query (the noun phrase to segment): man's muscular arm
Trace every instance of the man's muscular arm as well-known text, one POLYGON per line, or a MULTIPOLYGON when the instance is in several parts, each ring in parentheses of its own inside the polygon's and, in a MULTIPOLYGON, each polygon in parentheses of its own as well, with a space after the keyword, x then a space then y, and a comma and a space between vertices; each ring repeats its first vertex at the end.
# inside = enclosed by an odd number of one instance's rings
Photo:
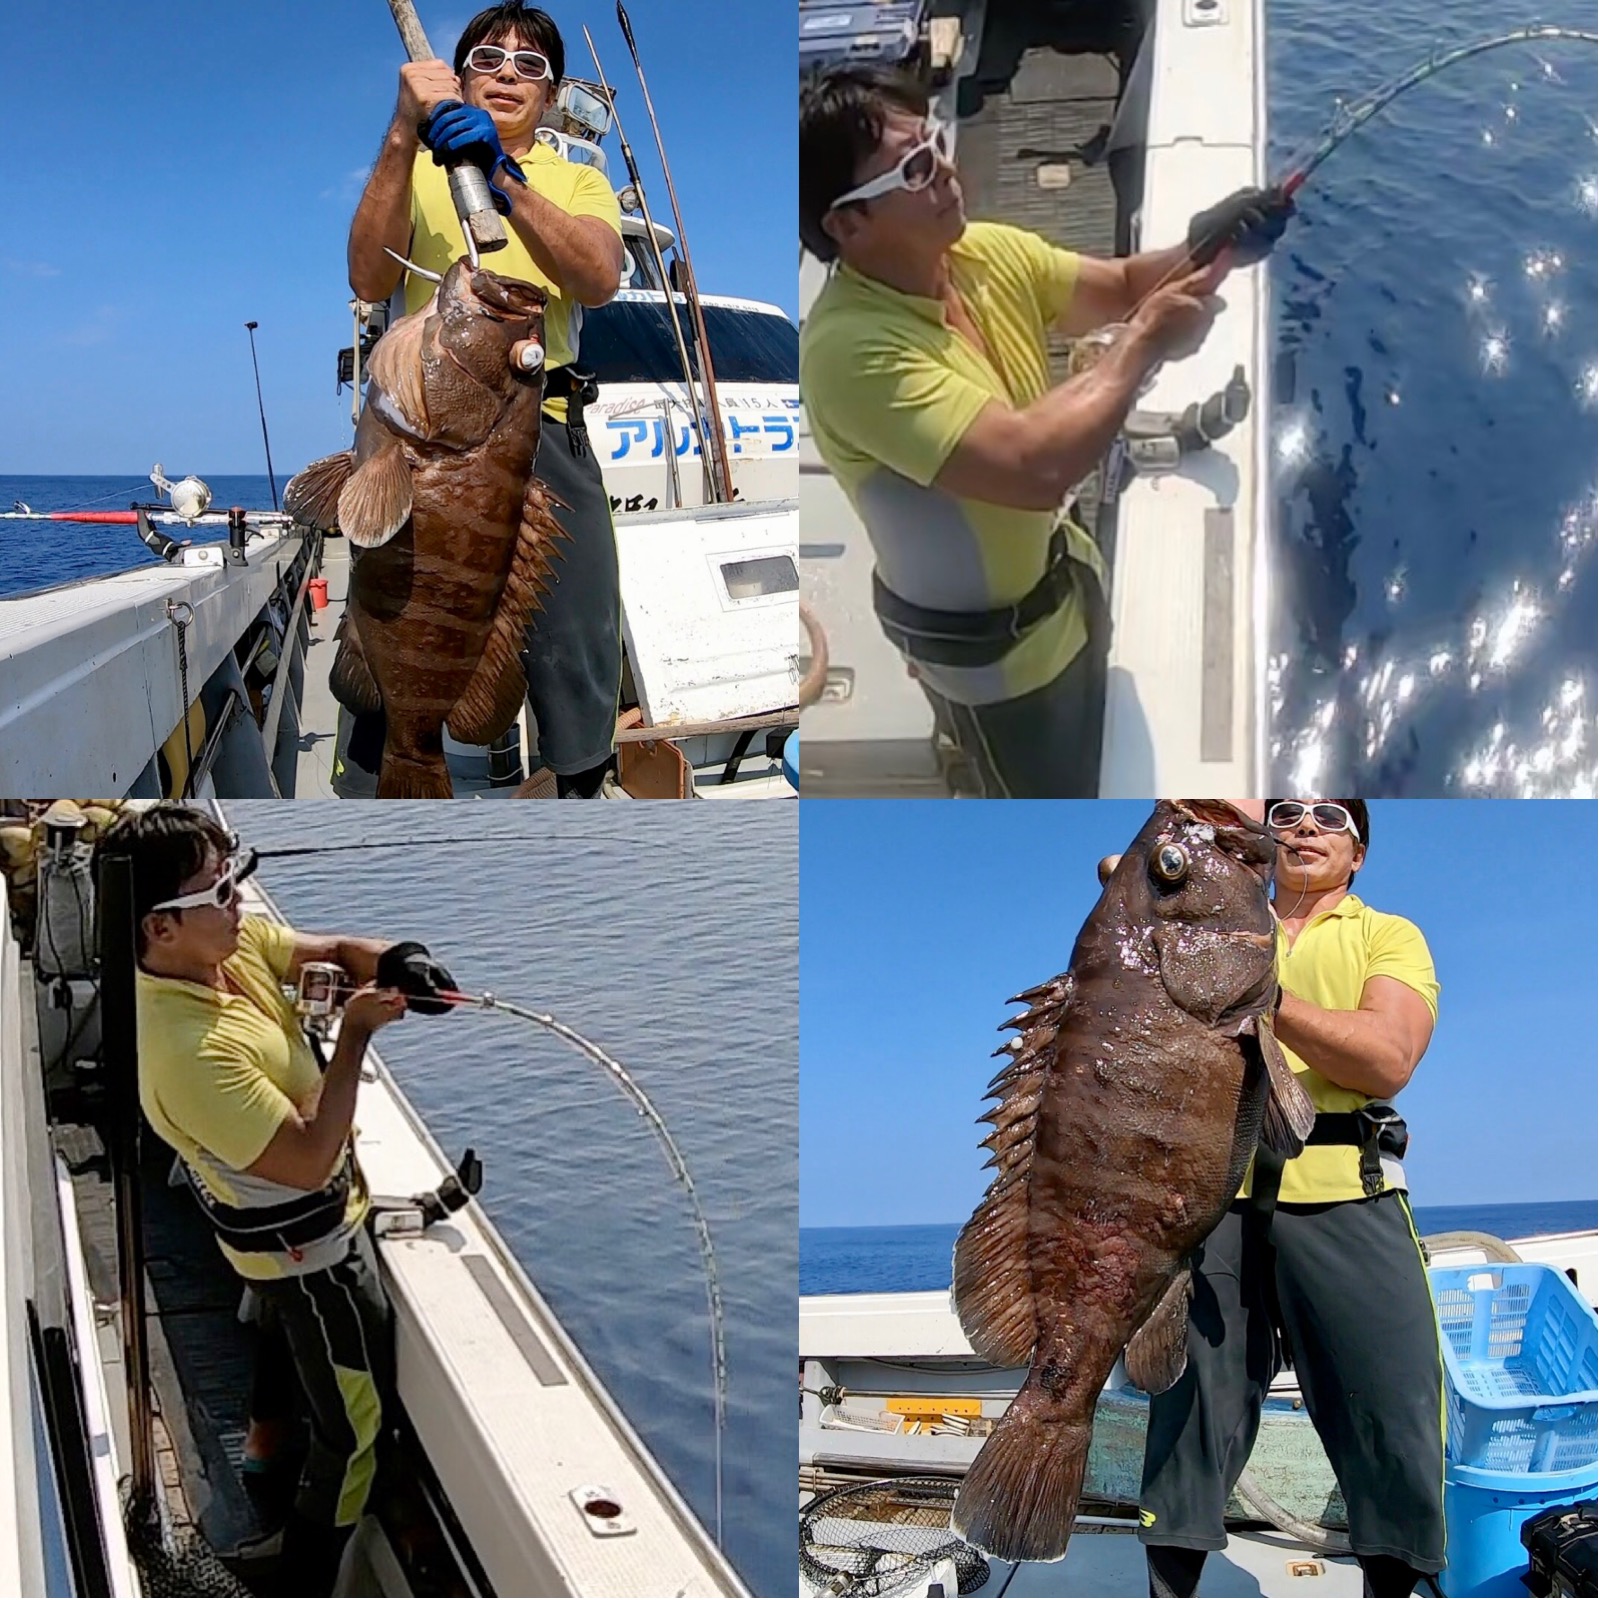
POLYGON ((1395 978, 1375 975, 1364 984, 1359 1008, 1353 1011, 1323 1009, 1285 991, 1276 1015, 1275 1030, 1280 1041, 1329 1081, 1341 1087, 1377 1097, 1390 1097, 1404 1088, 1429 1044, 1434 1023, 1428 1005, 1417 992, 1395 978))
POLYGON ((460 98, 460 85, 448 64, 441 60, 404 63, 400 70, 396 109, 353 219, 347 249, 350 286, 357 297, 374 305, 387 299, 397 286, 403 268, 383 251, 385 246, 403 256, 409 253, 411 230, 411 183, 414 158, 419 146, 417 123, 440 101, 460 98))
POLYGON ((623 256, 622 242, 615 230, 599 217, 574 217, 528 185, 503 176, 496 180, 509 199, 511 210, 508 221, 542 272, 571 298, 587 308, 605 305, 615 297, 620 285, 623 256))

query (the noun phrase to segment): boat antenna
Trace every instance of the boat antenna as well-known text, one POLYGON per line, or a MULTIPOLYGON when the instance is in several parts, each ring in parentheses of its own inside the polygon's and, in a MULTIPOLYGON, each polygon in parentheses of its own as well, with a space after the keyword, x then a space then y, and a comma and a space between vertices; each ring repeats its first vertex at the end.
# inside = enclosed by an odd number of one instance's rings
POLYGON ((616 0, 617 17, 631 55, 655 139, 677 231, 677 247, 683 272, 683 287, 696 331, 702 372, 711 418, 716 465, 725 500, 733 501, 734 492, 711 357, 711 350, 684 228, 661 132, 651 99, 627 11, 620 0, 616 0))
MULTIPOLYGON (((643 216, 649 247, 655 261, 664 297, 663 311, 671 328, 683 368, 692 425, 701 456, 705 498, 710 502, 719 498, 707 444, 704 421, 707 414, 701 405, 695 385, 693 369, 673 300, 673 293, 662 252, 632 149, 625 135, 616 106, 614 92, 606 78, 588 27, 584 25, 582 30, 608 103, 632 186, 643 216)), ((672 448, 673 440, 666 440, 668 454, 675 467, 676 455, 672 448)))
POLYGON ((278 498, 270 453, 270 444, 262 399, 254 336, 258 323, 252 320, 246 322, 245 326, 249 334, 256 390, 273 505, 275 513, 279 508, 278 498))

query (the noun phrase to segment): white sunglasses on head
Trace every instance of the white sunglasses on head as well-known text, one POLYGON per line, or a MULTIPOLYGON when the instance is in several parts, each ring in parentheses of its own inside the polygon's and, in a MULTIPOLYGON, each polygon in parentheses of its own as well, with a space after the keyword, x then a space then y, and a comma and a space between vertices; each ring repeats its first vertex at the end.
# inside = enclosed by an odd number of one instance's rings
POLYGON ((150 912, 175 911, 208 906, 225 910, 234 900, 238 892, 238 886, 257 869, 257 852, 251 849, 231 857, 225 862, 217 879, 206 888, 188 893, 160 903, 150 908, 150 912))
POLYGON ((936 119, 928 119, 926 136, 908 151, 893 168, 839 197, 829 207, 830 211, 852 203, 877 198, 900 189, 918 193, 934 181, 940 162, 949 162, 953 148, 951 126, 936 119))
POLYGON ((1311 805, 1296 801, 1280 801, 1271 808, 1266 819, 1268 827, 1281 832, 1297 827, 1309 812, 1317 828, 1322 832, 1347 831, 1360 844, 1360 837, 1355 822, 1346 808, 1334 802, 1318 802, 1311 805))

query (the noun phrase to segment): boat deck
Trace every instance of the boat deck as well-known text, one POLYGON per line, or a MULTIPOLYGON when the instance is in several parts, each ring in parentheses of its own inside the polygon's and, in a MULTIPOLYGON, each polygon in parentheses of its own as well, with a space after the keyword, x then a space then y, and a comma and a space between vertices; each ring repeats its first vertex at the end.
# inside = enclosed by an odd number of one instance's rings
MULTIPOLYGON (((1113 256, 1118 232, 1115 193, 1106 164, 1042 164, 1017 157, 1022 148, 1061 150, 1083 147, 1114 121, 1119 73, 1112 59, 1098 55, 1063 55, 1050 48, 1024 48, 1008 88, 987 98, 974 114, 960 118, 958 136, 959 169, 970 218, 1001 221, 1036 233, 1074 251, 1099 257, 1113 256), (1070 171, 1071 181, 1067 188, 1047 186, 1055 176, 1070 171)), ((986 32, 977 78, 982 81, 990 57, 1014 53, 1022 44, 1015 23, 986 32)), ((1053 379, 1064 381, 1068 340, 1052 333, 1050 347, 1053 379)))
MULTIPOLYGON (((1145 1557, 1132 1523, 1103 1517, 1079 1523, 1062 1561, 1051 1563, 1013 1563, 991 1559, 988 1579, 971 1595, 1057 1600, 1078 1595, 1103 1600, 1149 1594, 1145 1557)), ((1225 1549, 1211 1553, 1204 1566, 1196 1595, 1244 1600, 1248 1597, 1352 1597, 1363 1595, 1362 1571, 1353 1557, 1320 1555, 1273 1531, 1233 1531, 1225 1549)), ((814 1593, 802 1576, 800 1594, 814 1593)))

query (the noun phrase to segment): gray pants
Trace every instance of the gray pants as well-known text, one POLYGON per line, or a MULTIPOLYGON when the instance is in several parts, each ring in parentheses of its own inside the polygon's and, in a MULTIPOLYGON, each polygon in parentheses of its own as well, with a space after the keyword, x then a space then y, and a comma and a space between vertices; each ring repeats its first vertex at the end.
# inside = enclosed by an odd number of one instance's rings
POLYGON ((327 1530, 352 1528, 364 1510, 375 1472, 384 1398, 393 1391, 393 1343, 390 1309, 378 1275, 374 1246, 365 1228, 352 1241, 348 1256, 339 1265, 296 1278, 251 1281, 260 1301, 287 1342, 310 1425, 310 1443, 294 1507, 304 1522, 327 1530))
POLYGON ((1147 1544, 1206 1551, 1225 1547, 1224 1507, 1254 1445, 1269 1383, 1282 1366, 1282 1343, 1290 1349, 1307 1409, 1347 1502, 1352 1550, 1358 1555, 1392 1557, 1425 1574, 1439 1571, 1445 1563, 1443 1367, 1435 1311, 1406 1198, 1391 1191, 1373 1198, 1318 1205, 1277 1205, 1268 1228, 1244 1203, 1236 1203, 1201 1248, 1189 1321, 1186 1370, 1172 1389, 1152 1398, 1144 1461, 1140 1539, 1147 1544))
POLYGON ((1090 568, 1077 564, 1079 591, 1085 605, 1089 636, 1084 648, 1053 681, 1034 691, 1010 700, 975 707, 951 701, 920 683, 935 713, 936 726, 956 744, 983 798, 1081 798, 1098 796, 1109 642, 1109 620, 1103 592, 1090 568))

